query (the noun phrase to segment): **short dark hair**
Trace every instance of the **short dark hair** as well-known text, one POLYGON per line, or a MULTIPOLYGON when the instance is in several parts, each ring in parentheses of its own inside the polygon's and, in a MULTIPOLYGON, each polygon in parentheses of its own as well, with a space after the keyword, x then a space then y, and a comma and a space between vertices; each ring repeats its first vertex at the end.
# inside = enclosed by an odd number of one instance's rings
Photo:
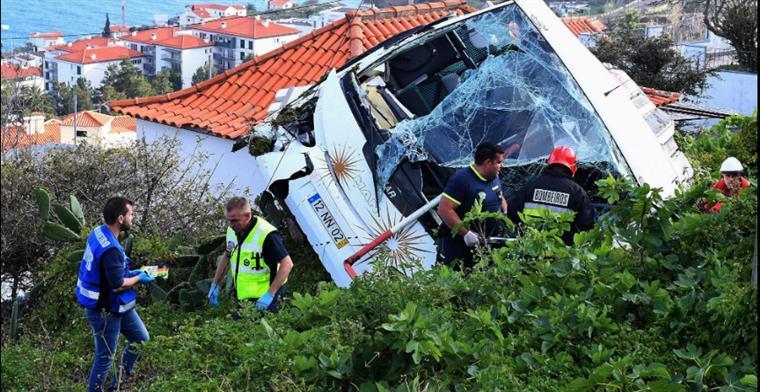
POLYGON ((126 214, 128 210, 127 206, 133 206, 134 204, 132 201, 123 197, 111 197, 105 204, 103 211, 103 217, 106 224, 114 224, 119 216, 126 214))
POLYGON ((243 197, 236 197, 238 196, 230 198, 226 204, 226 206, 225 210, 228 212, 237 209, 246 209, 246 206, 249 210, 249 204, 247 199, 243 197))
POLYGON ((490 159, 495 159, 498 154, 503 154, 505 150, 496 144, 489 142, 484 142, 477 146, 476 150, 474 155, 475 163, 479 165, 490 159))

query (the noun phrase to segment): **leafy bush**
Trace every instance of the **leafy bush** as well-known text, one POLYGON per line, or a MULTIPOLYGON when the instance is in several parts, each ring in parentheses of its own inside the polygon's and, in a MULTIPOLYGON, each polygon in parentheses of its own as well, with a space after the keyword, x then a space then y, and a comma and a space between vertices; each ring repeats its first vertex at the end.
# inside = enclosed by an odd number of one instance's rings
MULTIPOLYGON (((560 236, 570 217, 548 213, 530 218, 520 240, 483 254, 479 265, 467 276, 442 266, 407 277, 388 267, 360 277, 346 290, 329 283, 292 282, 299 286, 278 314, 259 315, 250 303, 243 304, 240 321, 231 320, 237 309, 228 296, 222 296, 220 308, 178 306, 164 301, 154 302, 142 292, 140 314, 151 334, 131 385, 136 390, 240 390, 307 391, 518 390, 537 391, 648 390, 652 391, 757 390, 757 286, 749 282, 757 211, 756 186, 745 189, 739 198, 727 199, 720 213, 703 214, 694 207, 712 181, 708 178, 697 179, 693 187, 664 201, 657 190, 610 178, 598 182, 600 195, 614 205, 592 230, 574 235, 575 246, 563 246, 560 236)), ((23 317, 21 341, 3 343, 2 354, 2 381, 12 390, 82 388, 93 356, 90 330, 71 296, 78 266, 61 256, 65 250, 45 264, 46 288, 23 317)), ((171 257, 173 249, 158 237, 137 241, 135 251, 143 257, 171 257)), ((294 255, 297 272, 302 260, 308 265, 317 264, 312 253, 294 255)), ((736 139, 728 135, 723 150, 730 149, 736 139)), ((709 156, 717 151, 704 152, 696 143, 693 150, 709 156)))

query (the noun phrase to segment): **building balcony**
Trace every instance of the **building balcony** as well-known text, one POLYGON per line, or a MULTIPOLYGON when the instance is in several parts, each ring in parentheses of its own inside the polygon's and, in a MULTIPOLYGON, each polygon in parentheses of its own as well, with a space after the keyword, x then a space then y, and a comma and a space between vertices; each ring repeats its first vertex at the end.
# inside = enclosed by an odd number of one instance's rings
POLYGON ((164 61, 172 63, 181 63, 181 57, 177 56, 163 56, 161 59, 164 61))
POLYGON ((213 44, 217 47, 232 49, 236 48, 233 42, 217 41, 213 44))

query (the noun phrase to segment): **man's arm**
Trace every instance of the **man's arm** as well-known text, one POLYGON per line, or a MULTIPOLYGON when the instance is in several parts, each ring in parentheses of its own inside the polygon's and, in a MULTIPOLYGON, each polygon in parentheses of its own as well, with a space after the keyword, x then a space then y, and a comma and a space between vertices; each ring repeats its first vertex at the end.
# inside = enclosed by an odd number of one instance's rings
POLYGON ((218 265, 212 282, 218 285, 220 281, 222 276, 227 268, 229 262, 230 256, 226 250, 222 255, 220 261, 218 265))
POLYGON ((506 200, 502 195, 501 200, 501 211, 506 214, 508 210, 507 207, 507 202, 506 200))
POLYGON ((276 275, 274 280, 270 285, 268 292, 273 296, 274 296, 284 283, 287 279, 293 267, 293 262, 288 254, 279 261, 279 268, 276 275))
MULTIPOLYGON (((438 214, 446 225, 451 229, 452 229, 458 225, 462 222, 455 210, 459 205, 445 195, 441 199, 441 200, 437 209, 438 214)), ((461 236, 463 236, 468 232, 464 227, 460 227, 457 233, 461 236)))
POLYGON ((132 277, 124 278, 124 267, 118 250, 114 248, 106 251, 102 256, 102 260, 105 271, 105 274, 109 287, 113 288, 113 292, 118 292, 123 291, 133 286, 139 282, 140 277, 139 275, 132 277))

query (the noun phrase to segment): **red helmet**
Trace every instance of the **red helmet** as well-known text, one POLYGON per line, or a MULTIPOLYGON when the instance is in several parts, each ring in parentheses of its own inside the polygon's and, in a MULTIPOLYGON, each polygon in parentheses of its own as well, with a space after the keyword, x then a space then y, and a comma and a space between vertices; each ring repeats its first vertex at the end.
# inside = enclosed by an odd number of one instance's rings
POLYGON ((547 165, 558 164, 562 165, 568 168, 571 172, 574 177, 576 170, 576 163, 577 157, 575 152, 571 147, 563 146, 558 146, 553 150, 548 159, 547 165))

